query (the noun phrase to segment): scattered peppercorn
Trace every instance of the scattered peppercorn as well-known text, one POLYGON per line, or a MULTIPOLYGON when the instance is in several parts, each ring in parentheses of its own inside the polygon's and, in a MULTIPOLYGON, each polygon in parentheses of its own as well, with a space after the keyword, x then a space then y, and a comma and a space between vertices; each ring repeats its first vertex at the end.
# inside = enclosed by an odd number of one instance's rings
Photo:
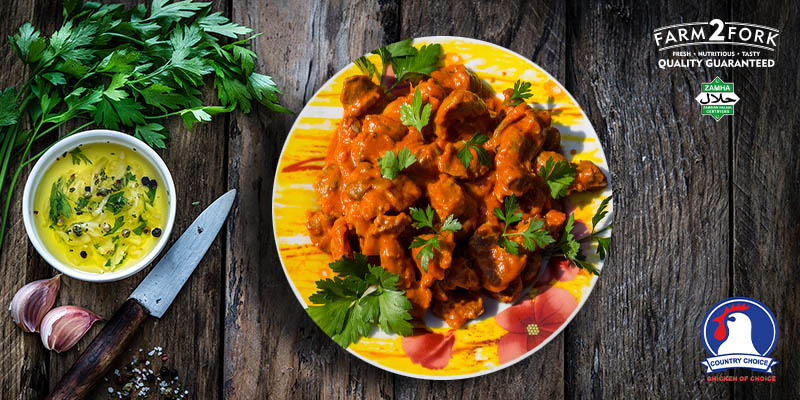
POLYGON ((91 186, 86 186, 84 190, 86 191, 84 192, 90 192, 91 190, 91 186))
POLYGON ((124 229, 123 229, 121 233, 124 238, 126 238, 130 236, 130 229, 126 228, 124 229))
POLYGON ((162 230, 159 228, 154 228, 152 231, 152 235, 155 237, 160 237, 162 233, 162 230))
POLYGON ((150 229, 146 227, 144 227, 142 232, 145 234, 149 234, 150 233, 150 229))
POLYGON ((85 259, 86 257, 87 259, 87 255, 86 251, 81 251, 80 256, 85 259))
POLYGON ((109 232, 111 228, 111 226, 107 223, 104 222, 102 225, 102 230, 105 232, 109 232))
POLYGON ((69 190, 70 193, 74 192, 75 190, 74 186, 73 188, 72 186, 69 190))
POLYGON ((82 227, 80 225, 76 224, 74 224, 72 228, 72 232, 77 236, 79 237, 82 235, 83 231, 82 227))

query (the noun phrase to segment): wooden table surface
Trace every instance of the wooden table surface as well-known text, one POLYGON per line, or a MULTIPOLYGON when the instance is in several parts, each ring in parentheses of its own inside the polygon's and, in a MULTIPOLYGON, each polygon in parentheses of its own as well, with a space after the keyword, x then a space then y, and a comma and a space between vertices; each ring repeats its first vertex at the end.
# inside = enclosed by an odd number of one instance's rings
MULTIPOLYGON (((264 34, 255 41, 256 71, 271 75, 283 90, 282 102, 296 112, 331 75, 363 53, 400 39, 439 34, 472 37, 499 44, 532 59, 564 83, 589 116, 605 148, 614 185, 616 212, 610 257, 591 298, 568 328, 539 352, 511 368, 487 376, 452 382, 423 381, 394 375, 363 363, 334 344, 305 314, 292 293, 279 264, 271 227, 271 188, 282 144, 296 115, 280 115, 261 109, 249 115, 235 114, 188 132, 178 120, 171 124, 172 138, 162 155, 175 177, 179 206, 173 241, 204 207, 230 187, 240 192, 226 227, 163 319, 147 321, 131 347, 164 347, 193 398, 523 398, 800 398, 800 358, 795 355, 800 337, 800 190, 800 119, 796 110, 800 76, 795 48, 800 38, 798 6, 789 0, 759 5, 749 1, 677 2, 614 1, 609 3, 452 1, 434 5, 423 1, 316 1, 214 0, 214 8, 264 34), (706 357, 700 334, 700 324, 710 306, 731 295, 754 297, 773 309, 781 335, 774 351, 776 383, 707 383, 700 361, 706 357), (770 69, 658 69, 652 30, 663 25, 714 18, 768 25, 781 30, 776 66, 770 69), (701 115, 693 96, 716 75, 737 85, 736 116, 717 121, 701 115)), ((0 381, 5 399, 37 399, 46 394, 90 341, 86 338, 64 355, 45 351, 36 335, 22 334, 7 316, 0 324, 0 381)), ((61 23, 60 1, 3 0, 0 4, 0 86, 19 85, 23 72, 6 39, 27 19, 49 34, 61 23)), ((8 304, 18 286, 54 274, 28 242, 16 201, 0 261, 0 304, 8 304)), ((140 273, 123 281, 99 285, 64 278, 58 303, 85 306, 109 317, 145 275, 140 273)), ((107 395, 102 388, 94 393, 98 399, 107 395)))

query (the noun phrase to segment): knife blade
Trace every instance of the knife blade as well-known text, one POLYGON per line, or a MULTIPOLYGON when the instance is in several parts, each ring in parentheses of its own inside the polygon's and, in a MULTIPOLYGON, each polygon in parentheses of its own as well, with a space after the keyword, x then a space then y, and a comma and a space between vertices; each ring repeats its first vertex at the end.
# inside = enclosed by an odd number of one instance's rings
POLYGON ((132 293, 129 297, 135 299, 148 310, 151 316, 161 318, 171 304, 210 246, 223 225, 235 197, 235 190, 231 190, 219 198, 200 214, 132 293))
POLYGON ((108 371, 117 357, 122 353, 131 338, 148 316, 162 317, 201 260, 222 227, 233 204, 236 191, 231 190, 218 198, 205 210, 200 214, 132 293, 49 394, 46 399, 67 399, 84 398, 108 371))

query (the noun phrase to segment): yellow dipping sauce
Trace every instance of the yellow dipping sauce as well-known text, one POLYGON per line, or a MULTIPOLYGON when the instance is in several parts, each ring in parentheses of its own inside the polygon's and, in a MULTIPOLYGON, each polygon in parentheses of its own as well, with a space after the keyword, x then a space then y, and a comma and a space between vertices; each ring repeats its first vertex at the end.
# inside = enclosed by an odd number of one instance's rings
POLYGON ((40 237, 46 248, 59 260, 67 265, 86 272, 101 273, 116 271, 133 265, 149 253, 160 239, 168 213, 168 199, 160 177, 155 168, 142 156, 129 148, 109 143, 93 143, 79 146, 58 158, 45 173, 35 193, 34 202, 34 221, 40 237))

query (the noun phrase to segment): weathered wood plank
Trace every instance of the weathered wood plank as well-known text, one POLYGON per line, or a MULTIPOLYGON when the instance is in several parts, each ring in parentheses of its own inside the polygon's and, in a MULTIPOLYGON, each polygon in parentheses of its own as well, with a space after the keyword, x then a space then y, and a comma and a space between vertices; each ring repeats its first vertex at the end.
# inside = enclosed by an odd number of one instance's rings
MULTIPOLYGON (((248 116, 238 115, 232 120, 229 147, 229 184, 240 190, 240 198, 234 209, 228 232, 227 247, 224 368, 223 389, 226 398, 382 398, 392 394, 391 375, 368 365, 347 353, 332 342, 303 311, 290 289, 280 265, 273 237, 271 215, 271 191, 278 159, 284 141, 295 116, 259 111, 248 116)), ((338 2, 317 1, 300 3, 288 1, 266 2, 247 0, 233 3, 233 19, 265 33, 255 41, 254 51, 260 56, 256 70, 272 75, 283 90, 282 103, 298 113, 316 90, 337 71, 355 58, 385 43, 395 41, 398 7, 392 4, 381 5, 374 1, 338 2)))
POLYGON ((795 111, 797 94, 800 89, 800 70, 794 48, 800 39, 800 30, 797 25, 800 14, 796 3, 788 1, 776 2, 768 7, 736 0, 732 5, 732 20, 766 25, 780 30, 779 45, 775 54, 764 51, 776 59, 775 67, 767 69, 736 69, 733 73, 735 92, 742 98, 736 106, 733 128, 733 295, 755 298, 771 309, 777 319, 779 338, 771 357, 780 363, 773 368, 776 382, 735 383, 734 398, 798 398, 800 394, 800 360, 797 356, 797 343, 800 338, 800 291, 796 285, 800 280, 800 211, 800 193, 797 186, 800 181, 800 157, 797 151, 800 146, 800 122, 795 111))
MULTIPOLYGON (((171 357, 165 364, 179 371, 182 382, 193 397, 207 399, 220 397, 218 382, 221 371, 222 268, 224 260, 224 238, 218 238, 211 247, 164 317, 160 319, 150 318, 130 343, 131 350, 118 359, 115 368, 123 368, 140 349, 146 351, 160 345, 171 357)), ((176 187, 177 210, 174 228, 167 250, 202 210, 226 190, 225 157, 226 143, 225 118, 218 118, 209 124, 197 126, 189 133, 179 119, 169 121, 170 139, 165 150, 158 151, 171 172, 176 187), (195 201, 200 202, 196 207, 190 204, 195 201)), ((58 304, 72 304, 89 308, 103 316, 110 317, 151 269, 149 267, 138 274, 117 282, 94 284, 67 278, 63 281, 58 304)), ((73 349, 62 354, 51 354, 49 363, 51 388, 69 368, 103 326, 97 323, 73 349)), ((93 398, 107 398, 107 385, 101 385, 94 391, 93 398)), ((228 14, 227 1, 216 0, 212 8, 228 14)), ((203 97, 207 104, 217 104, 218 100, 208 90, 203 97)), ((134 0, 120 1, 129 7, 139 2, 134 0)))
MULTIPOLYGON (((4 398, 23 399, 39 399, 47 393, 50 374, 48 363, 50 354, 43 348, 39 334, 24 334, 9 317, 4 317, 0 325, 0 384, 4 398)), ((7 229, 3 247, 0 253, 0 263, 3 267, 0 273, 0 304, 7 307, 17 290, 27 282, 52 276, 51 268, 41 260, 37 253, 29 243, 23 224, 21 216, 22 189, 31 166, 25 168, 18 181, 9 212, 7 229)), ((55 29, 60 13, 59 5, 52 3, 37 3, 26 1, 5 1, 0 4, 0 50, 0 57, 5 68, 0 69, 0 87, 22 86, 27 73, 8 43, 8 36, 14 33, 26 21, 31 21, 46 32, 51 32, 55 29)))
POLYGON ((651 37, 652 29, 684 21, 706 20, 709 15, 727 15, 726 5, 663 1, 656 3, 641 2, 608 4, 573 2, 568 7, 567 86, 591 118, 603 144, 611 170, 616 213, 610 258, 594 293, 568 329, 566 359, 566 391, 569 398, 728 398, 730 386, 706 383, 699 360, 706 354, 698 333, 707 308, 728 295, 728 218, 728 125, 703 116, 693 98, 700 91, 700 82, 709 82, 716 74, 728 79, 724 71, 679 69, 662 71, 656 68, 657 51, 651 37))
MULTIPOLYGON (((403 2, 402 10, 401 37, 406 38, 436 35, 462 36, 484 40, 509 48, 532 60, 563 82, 565 75, 565 7, 563 2, 534 1, 517 3, 509 1, 497 2, 468 2, 454 1, 432 7, 430 2, 420 1, 403 2)), ((401 398, 526 398, 532 395, 538 398, 559 398, 564 396, 564 353, 564 335, 562 334, 534 355, 514 366, 486 376, 460 381, 427 381, 395 376, 395 396, 401 398)))

